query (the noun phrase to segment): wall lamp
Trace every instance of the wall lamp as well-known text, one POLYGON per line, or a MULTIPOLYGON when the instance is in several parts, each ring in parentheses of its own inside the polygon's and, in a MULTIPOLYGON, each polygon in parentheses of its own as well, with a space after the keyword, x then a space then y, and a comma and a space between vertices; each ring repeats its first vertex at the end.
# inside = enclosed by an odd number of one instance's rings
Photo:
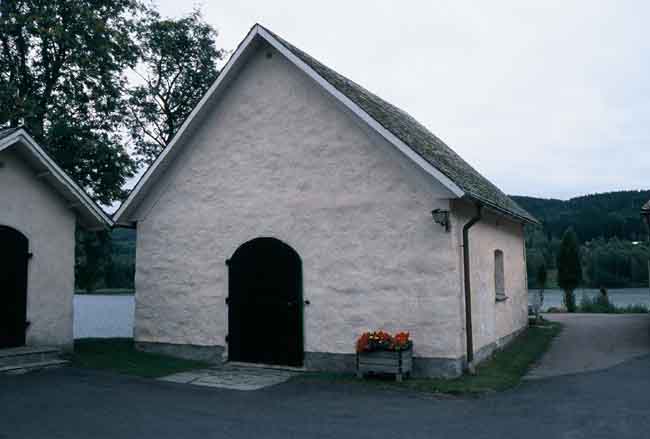
POLYGON ((449 215, 449 210, 435 209, 431 211, 434 222, 444 227, 445 231, 449 232, 450 228, 449 215))

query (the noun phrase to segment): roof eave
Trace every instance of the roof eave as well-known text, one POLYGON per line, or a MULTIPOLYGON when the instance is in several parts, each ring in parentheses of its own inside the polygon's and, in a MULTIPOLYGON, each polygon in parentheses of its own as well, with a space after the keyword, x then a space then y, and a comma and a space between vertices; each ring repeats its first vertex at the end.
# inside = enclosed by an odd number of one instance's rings
POLYGON ((518 221, 528 224, 535 225, 539 225, 542 223, 531 215, 529 216, 525 216, 499 206, 492 202, 482 197, 473 194, 467 193, 466 198, 472 199, 477 202, 500 214, 513 218, 518 221))
POLYGON ((88 229, 95 230, 108 229, 112 227, 114 223, 110 217, 88 196, 84 190, 80 187, 60 168, 25 130, 21 128, 17 130, 8 136, 0 140, 0 151, 7 149, 16 144, 21 144, 27 149, 34 159, 42 165, 46 175, 51 177, 56 184, 56 190, 60 192, 64 192, 75 200, 71 209, 76 210, 78 215, 81 219, 81 224, 88 229))
POLYGON ((253 41, 258 34, 258 24, 252 28, 244 39, 240 43, 235 51, 221 71, 217 78, 191 112, 167 146, 162 151, 150 167, 148 168, 134 187, 127 198, 113 215, 113 221, 117 224, 132 224, 136 221, 129 217, 137 205, 141 197, 141 193, 146 191, 149 186, 150 182, 160 171, 164 164, 174 155, 174 151, 181 142, 192 123, 197 116, 216 93, 229 80, 230 74, 241 65, 240 60, 243 60, 243 55, 247 52, 253 41))

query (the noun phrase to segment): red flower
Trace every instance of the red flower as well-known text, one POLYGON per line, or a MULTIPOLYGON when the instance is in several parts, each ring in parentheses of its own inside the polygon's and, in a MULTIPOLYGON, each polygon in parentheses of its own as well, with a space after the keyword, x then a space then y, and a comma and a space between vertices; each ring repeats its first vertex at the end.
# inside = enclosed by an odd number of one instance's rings
POLYGON ((393 338, 389 333, 379 330, 381 331, 367 332, 363 333, 358 339, 356 345, 356 350, 358 353, 363 352, 367 352, 381 350, 401 350, 409 348, 411 344, 408 332, 399 332, 393 338))

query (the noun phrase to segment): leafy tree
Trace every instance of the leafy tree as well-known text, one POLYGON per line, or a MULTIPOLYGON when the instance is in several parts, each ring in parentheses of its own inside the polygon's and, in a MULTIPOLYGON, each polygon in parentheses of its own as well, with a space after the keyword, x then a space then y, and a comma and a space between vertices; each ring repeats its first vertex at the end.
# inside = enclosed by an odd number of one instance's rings
POLYGON ((215 80, 218 74, 217 62, 225 56, 225 51, 217 48, 215 42, 218 33, 213 27, 203 21, 200 11, 196 10, 186 17, 179 19, 163 19, 154 11, 150 11, 147 18, 140 23, 138 31, 140 65, 134 70, 140 79, 140 84, 130 88, 128 102, 129 127, 135 143, 136 151, 144 163, 150 164, 171 140, 198 102, 215 80))
POLYGON ((125 149, 131 141, 143 163, 149 163, 170 140, 218 74, 217 63, 226 53, 215 46, 216 30, 202 20, 200 10, 180 19, 164 19, 152 8, 137 0, 0 0, 0 127, 24 125, 44 146, 57 163, 103 205, 125 197, 123 187, 127 179, 135 174, 136 164, 125 149), (139 74, 139 85, 129 85, 127 72, 139 74))
POLYGON ((75 269, 76 287, 86 291, 93 291, 97 286, 98 282, 104 275, 110 263, 111 235, 109 231, 100 231, 94 232, 77 229, 76 264, 75 269))
POLYGON ((538 288, 539 286, 537 281, 538 273, 540 267, 545 265, 544 257, 541 250, 537 248, 527 248, 526 260, 527 262, 527 272, 528 284, 529 288, 538 288))
POLYGON ((134 229, 115 228, 111 234, 111 252, 109 262, 104 273, 104 287, 109 288, 134 289, 135 258, 135 244, 136 234, 134 229))
POLYGON ((540 291, 540 295, 543 303, 544 295, 544 291, 547 285, 548 271, 546 266, 543 262, 537 269, 536 278, 537 285, 539 286, 540 291))
POLYGON ((135 0, 0 0, 0 126, 25 126, 47 149, 60 166, 89 191, 94 198, 104 204, 121 198, 125 194, 121 189, 127 178, 133 175, 134 165, 126 151, 119 129, 123 118, 122 91, 124 80, 122 73, 126 66, 134 65, 137 59, 137 52, 131 36, 136 18, 143 7, 135 0))
MULTIPOLYGON (((126 151, 131 141, 137 152, 149 162, 172 137, 217 75, 216 62, 224 56, 224 51, 215 49, 215 30, 203 22, 199 10, 180 20, 165 20, 151 7, 138 0, 0 0, 0 127, 24 126, 47 150, 57 163, 99 203, 109 204, 125 197, 124 184, 136 172, 137 164, 126 151), (129 86, 127 73, 136 69, 145 71, 141 75, 145 85, 129 86), (147 146, 145 129, 154 134, 147 146)), ((111 261, 104 250, 110 247, 110 240, 85 236, 79 238, 77 250, 77 277, 81 287, 92 288, 102 275, 108 279, 123 279, 129 272, 128 264, 121 260, 111 261)))
POLYGON ((587 284, 592 287, 637 287, 646 286, 648 281, 647 261, 650 254, 650 249, 646 242, 635 243, 614 238, 607 240, 600 238, 585 244, 582 251, 587 279, 587 284))
POLYGON ((564 300, 568 312, 575 312, 576 308, 576 304, 574 292, 582 281, 582 270, 578 240, 577 234, 570 228, 565 231, 562 239, 560 249, 557 257, 558 275, 558 284, 564 291, 565 296, 564 300))

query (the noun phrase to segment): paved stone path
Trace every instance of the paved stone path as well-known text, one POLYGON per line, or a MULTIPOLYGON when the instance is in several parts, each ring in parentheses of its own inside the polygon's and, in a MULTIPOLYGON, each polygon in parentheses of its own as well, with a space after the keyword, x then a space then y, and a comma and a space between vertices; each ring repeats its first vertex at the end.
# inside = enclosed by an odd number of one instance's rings
POLYGON ((544 314, 545 319, 562 323, 565 327, 562 332, 553 342, 549 351, 544 355, 539 364, 528 373, 526 379, 536 379, 555 376, 566 375, 606 369, 624 362, 650 353, 650 314, 566 314, 544 314))
POLYGON ((248 391, 257 390, 284 382, 297 374, 297 372, 272 368, 237 366, 223 365, 225 366, 216 366, 213 368, 179 373, 160 378, 160 380, 165 381, 211 387, 248 391))

